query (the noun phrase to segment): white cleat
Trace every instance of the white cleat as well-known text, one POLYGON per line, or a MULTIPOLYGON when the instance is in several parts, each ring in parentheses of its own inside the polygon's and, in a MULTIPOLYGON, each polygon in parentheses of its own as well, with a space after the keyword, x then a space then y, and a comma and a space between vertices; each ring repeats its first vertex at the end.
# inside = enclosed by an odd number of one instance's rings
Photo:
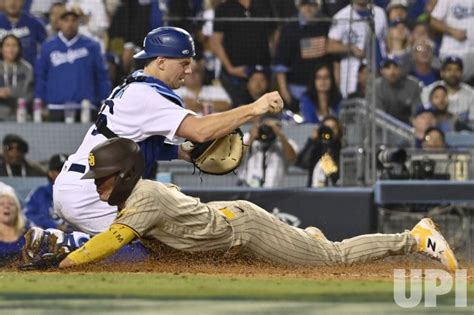
POLYGON ((440 261, 449 271, 454 272, 458 267, 458 263, 454 254, 449 245, 432 220, 428 218, 423 218, 409 233, 417 240, 417 250, 430 256, 440 261))

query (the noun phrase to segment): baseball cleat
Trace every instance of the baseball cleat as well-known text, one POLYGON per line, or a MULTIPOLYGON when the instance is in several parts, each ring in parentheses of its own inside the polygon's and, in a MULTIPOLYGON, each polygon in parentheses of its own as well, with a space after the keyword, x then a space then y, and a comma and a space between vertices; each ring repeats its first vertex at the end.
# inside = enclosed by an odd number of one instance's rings
POLYGON ((423 218, 409 233, 417 240, 417 249, 418 251, 436 259, 440 261, 449 271, 454 272, 458 267, 458 263, 454 254, 449 245, 432 220, 428 218, 423 218))
POLYGON ((308 227, 303 230, 305 231, 313 237, 319 240, 326 240, 327 242, 327 239, 324 234, 321 230, 315 227, 311 226, 308 227))

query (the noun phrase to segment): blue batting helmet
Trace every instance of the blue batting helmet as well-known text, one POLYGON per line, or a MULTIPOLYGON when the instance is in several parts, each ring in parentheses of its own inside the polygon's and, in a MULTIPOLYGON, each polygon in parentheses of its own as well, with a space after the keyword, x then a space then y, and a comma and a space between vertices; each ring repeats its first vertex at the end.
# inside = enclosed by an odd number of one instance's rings
POLYGON ((190 34, 183 29, 176 27, 159 27, 149 32, 144 40, 143 46, 143 50, 134 55, 134 59, 142 59, 161 56, 162 57, 168 57, 183 58, 195 56, 194 42, 190 34))

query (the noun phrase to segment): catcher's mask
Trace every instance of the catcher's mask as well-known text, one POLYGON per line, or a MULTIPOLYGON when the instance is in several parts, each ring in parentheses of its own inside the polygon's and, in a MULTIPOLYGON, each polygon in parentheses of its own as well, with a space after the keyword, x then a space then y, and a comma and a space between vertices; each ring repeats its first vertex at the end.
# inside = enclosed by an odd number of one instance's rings
POLYGON ((115 137, 108 140, 94 147, 91 151, 89 155, 88 161, 90 169, 81 179, 93 179, 106 177, 117 173, 114 186, 107 203, 115 206, 120 204, 127 199, 136 184, 142 175, 145 167, 144 157, 138 145, 130 139, 115 137))

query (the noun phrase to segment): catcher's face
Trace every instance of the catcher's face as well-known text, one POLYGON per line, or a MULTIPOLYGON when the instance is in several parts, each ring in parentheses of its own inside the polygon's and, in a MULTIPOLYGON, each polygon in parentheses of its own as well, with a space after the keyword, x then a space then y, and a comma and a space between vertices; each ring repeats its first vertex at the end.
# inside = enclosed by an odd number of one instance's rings
POLYGON ((184 84, 185 77, 192 73, 191 64, 192 58, 158 58, 158 65, 162 71, 162 73, 160 76, 163 82, 168 85, 172 89, 177 89, 183 86, 184 84))
POLYGON ((117 174, 113 174, 108 176, 100 178, 96 178, 94 181, 96 188, 97 191, 101 200, 107 202, 110 196, 110 195, 114 188, 117 174))

